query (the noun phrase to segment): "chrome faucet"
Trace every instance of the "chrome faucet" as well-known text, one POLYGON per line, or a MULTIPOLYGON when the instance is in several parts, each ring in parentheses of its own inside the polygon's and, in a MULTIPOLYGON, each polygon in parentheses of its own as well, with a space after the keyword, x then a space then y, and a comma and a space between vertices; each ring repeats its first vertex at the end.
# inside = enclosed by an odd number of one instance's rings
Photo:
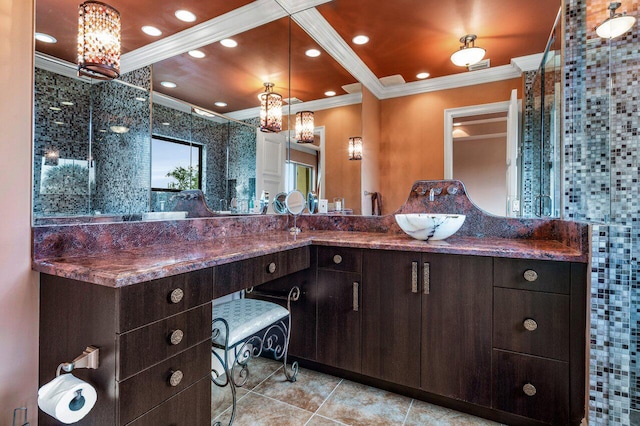
POLYGON ((442 188, 431 188, 429 192, 429 201, 434 201, 436 195, 440 195, 442 191, 442 188))

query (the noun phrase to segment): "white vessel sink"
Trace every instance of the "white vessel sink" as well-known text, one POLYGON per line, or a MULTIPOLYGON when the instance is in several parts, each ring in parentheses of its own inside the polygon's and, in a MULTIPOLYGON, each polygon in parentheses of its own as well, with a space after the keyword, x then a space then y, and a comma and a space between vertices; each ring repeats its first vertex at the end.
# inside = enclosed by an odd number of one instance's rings
POLYGON ((466 216, 458 214, 433 214, 426 213, 422 214, 395 214, 396 221, 402 230, 408 235, 419 240, 441 240, 449 237, 459 230, 465 220, 466 216))

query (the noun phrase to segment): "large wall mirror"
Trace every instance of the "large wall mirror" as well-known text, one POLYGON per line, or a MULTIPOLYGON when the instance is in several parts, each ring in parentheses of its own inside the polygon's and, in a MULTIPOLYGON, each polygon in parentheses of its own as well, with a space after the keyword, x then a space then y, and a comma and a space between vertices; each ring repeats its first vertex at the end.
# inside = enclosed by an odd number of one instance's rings
MULTIPOLYGON (((189 25, 175 20, 171 6, 149 4, 149 9, 160 9, 144 19, 158 18, 164 34, 155 39, 138 30, 147 23, 123 0, 112 0, 112 5, 121 11, 123 24, 123 75, 111 82, 77 78, 74 67, 77 7, 58 0, 36 0, 36 31, 56 36, 57 44, 36 43, 33 206, 34 224, 153 219, 155 214, 174 210, 176 192, 185 189, 202 189, 209 207, 224 214, 245 213, 263 189, 273 193, 294 189, 315 193, 335 209, 334 200, 341 202, 339 214, 369 214, 373 211, 369 193, 380 190, 395 162, 412 162, 422 154, 389 147, 408 136, 395 128, 392 138, 379 129, 387 124, 379 114, 385 99, 413 101, 412 95, 440 90, 439 78, 463 78, 468 71, 453 66, 448 58, 460 37, 427 28, 421 20, 406 22, 401 31, 389 22, 423 14, 423 8, 444 8, 439 4, 416 4, 411 11, 382 3, 375 7, 362 0, 277 2, 237 0, 220 5, 188 4, 198 19, 189 25), (268 81, 284 99, 282 132, 276 133, 259 132, 259 95, 268 81), (311 111, 314 116, 314 142, 298 143, 294 130, 296 112, 311 111), (349 160, 348 142, 350 137, 364 137, 363 160, 349 160), (433 41, 430 49, 422 53, 408 47, 425 38, 433 41), (352 37, 367 30, 372 42, 358 46, 352 37), (283 154, 265 153, 265 147, 281 144, 283 154), (430 70, 432 83, 417 78, 417 72, 430 70), (280 180, 274 180, 269 169, 281 170, 280 180), (371 15, 386 16, 384 23, 371 15), (393 40, 405 40, 395 47, 393 40), (423 56, 445 58, 425 60, 423 56)), ((540 150, 521 149, 522 159, 531 151, 532 161, 547 171, 521 175, 523 215, 550 216, 559 210, 542 197, 559 188, 549 142, 538 142, 540 150), (542 182, 527 193, 533 178, 542 182)), ((512 57, 540 57, 559 6, 557 1, 545 0, 538 8, 544 39, 540 47, 521 47, 539 35, 531 31, 515 41, 505 42, 502 32, 492 28, 483 41, 491 55, 491 67, 507 67, 512 57)), ((408 186, 404 183, 385 187, 385 214, 400 206, 390 193, 406 194, 408 186)), ((560 120, 551 120, 535 135, 535 141, 550 141, 549 133, 559 129, 560 120)), ((544 64, 560 64, 559 49, 552 48, 544 64)), ((557 116, 561 109, 555 104, 538 113, 539 117, 557 116)), ((554 97, 526 99, 522 89, 519 97, 535 107, 554 97)), ((441 178, 443 173, 427 169, 416 178, 441 178)), ((442 110, 421 110, 415 116, 442 115, 442 110)), ((500 16, 478 13, 475 20, 499 20, 500 16)), ((539 89, 549 87, 550 72, 541 73, 547 77, 539 89)), ((527 126, 523 126, 523 144, 530 140, 527 126)), ((515 33, 518 29, 507 28, 505 34, 515 33)), ((442 9, 440 16, 448 16, 450 11, 442 9)), ((427 16, 439 15, 431 9, 427 16)))

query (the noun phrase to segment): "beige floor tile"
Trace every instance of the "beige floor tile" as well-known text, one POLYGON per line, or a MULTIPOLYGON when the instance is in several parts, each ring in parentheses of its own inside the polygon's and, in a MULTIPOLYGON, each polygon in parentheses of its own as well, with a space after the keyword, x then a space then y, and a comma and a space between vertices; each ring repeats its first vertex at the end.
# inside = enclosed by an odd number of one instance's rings
POLYGON ((275 373, 284 375, 284 373, 276 373, 282 366, 282 362, 278 362, 270 359, 258 357, 258 358, 251 359, 248 365, 249 372, 249 376, 246 383, 242 388, 250 391, 270 376, 275 373))
POLYGON ((295 382, 291 382, 287 381, 284 374, 281 370, 271 376, 265 381, 254 389, 254 391, 261 394, 295 406, 311 412, 315 412, 336 387, 339 383, 341 379, 335 377, 309 370, 304 369, 300 369, 295 382))
MULTIPOLYGON (((228 385, 224 387, 215 386, 212 382, 212 411, 211 418, 214 419, 232 405, 232 396, 231 389, 228 385)), ((248 391, 242 388, 237 388, 236 393, 238 400, 248 393, 248 391)))
MULTIPOLYGON (((233 426, 303 426, 311 417, 313 413, 298 408, 272 399, 268 398, 250 391, 250 393, 238 401, 236 417, 233 426)), ((227 425, 232 411, 230 409, 214 420, 221 421, 222 425, 227 425)))
POLYGON ((411 399, 378 389, 343 380, 327 401, 320 408, 317 413, 325 417, 336 420, 342 423, 355 426, 394 425, 402 425, 410 405, 411 399))
POLYGON ((339 426, 343 425, 343 424, 323 417, 318 415, 314 415, 304 426, 339 426))
POLYGON ((414 400, 406 420, 405 426, 421 426, 425 425, 434 426, 499 426, 499 423, 494 422, 442 407, 420 401, 414 400))

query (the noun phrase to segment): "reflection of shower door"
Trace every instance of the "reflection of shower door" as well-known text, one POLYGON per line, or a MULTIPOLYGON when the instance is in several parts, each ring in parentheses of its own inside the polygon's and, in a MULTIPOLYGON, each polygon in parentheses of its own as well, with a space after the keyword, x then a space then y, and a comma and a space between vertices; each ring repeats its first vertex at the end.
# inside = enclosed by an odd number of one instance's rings
MULTIPOLYGON (((255 197, 259 198, 263 190, 269 192, 270 200, 273 200, 277 193, 285 191, 285 180, 284 175, 286 155, 286 139, 284 133, 267 133, 261 132, 258 128, 256 142, 256 192, 255 197)), ((268 212, 273 214, 272 205, 269 202, 268 212)))

